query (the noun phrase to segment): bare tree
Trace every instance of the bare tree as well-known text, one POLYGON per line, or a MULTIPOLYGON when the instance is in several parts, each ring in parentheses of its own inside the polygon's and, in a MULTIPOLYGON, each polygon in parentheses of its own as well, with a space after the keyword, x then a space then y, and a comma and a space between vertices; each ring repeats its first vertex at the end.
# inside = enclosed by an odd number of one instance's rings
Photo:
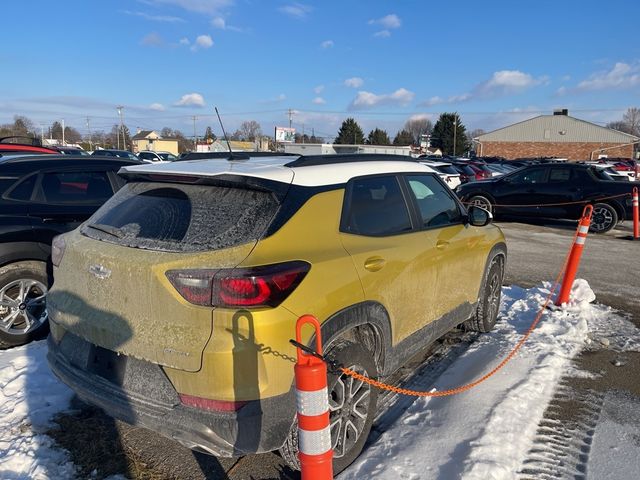
POLYGON ((425 118, 414 118, 407 121, 404 126, 404 130, 410 133, 413 139, 413 143, 416 145, 420 145, 420 138, 422 134, 430 135, 433 129, 433 124, 429 119, 425 118))
POLYGON ((253 120, 249 121, 246 121, 241 124, 239 129, 240 137, 245 141, 255 141, 257 137, 261 136, 262 132, 261 127, 259 123, 253 120))
POLYGON ((623 116, 623 121, 627 127, 627 132, 631 134, 636 136, 640 135, 640 108, 633 107, 628 109, 626 113, 623 116))
POLYGON ((627 133, 627 124, 623 121, 618 120, 620 121, 616 121, 612 122, 606 124, 606 128, 607 128, 627 133))

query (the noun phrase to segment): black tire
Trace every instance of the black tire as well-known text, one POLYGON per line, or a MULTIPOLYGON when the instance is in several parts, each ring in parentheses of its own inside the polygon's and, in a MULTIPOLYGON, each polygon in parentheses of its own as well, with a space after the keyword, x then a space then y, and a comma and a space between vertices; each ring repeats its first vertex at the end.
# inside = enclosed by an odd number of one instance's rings
POLYGON ((492 262, 482 287, 481 294, 481 298, 479 299, 475 315, 464 323, 464 328, 467 330, 486 333, 492 330, 495 325, 500 306, 501 290, 504 273, 504 262, 502 257, 495 257, 492 262))
POLYGON ((23 261, 6 265, 0 268, 0 349, 4 349, 25 344, 35 340, 44 338, 48 332, 48 325, 44 297, 49 286, 46 265, 45 263, 36 261, 23 261), (22 285, 25 289, 23 295, 20 295, 22 285))
POLYGON ((482 208, 492 213, 494 209, 493 204, 490 199, 485 196, 481 195, 475 195, 470 197, 466 203, 469 206, 474 205, 482 208))
POLYGON ((619 221, 617 211, 611 205, 604 203, 596 203, 593 207, 593 211, 590 228, 590 231, 594 233, 603 233, 607 232, 616 226, 619 221))
MULTIPOLYGON (((378 393, 377 389, 365 383, 361 383, 354 379, 340 372, 329 372, 328 377, 328 382, 332 444, 334 449, 333 464, 333 474, 337 475, 350 465, 361 453, 371 429, 376 410, 376 405, 378 393), (346 387, 354 393, 350 400, 346 398, 346 387), (349 409, 343 409, 346 401, 349 409), (348 428, 350 424, 355 430, 348 428), (356 401, 352 402, 355 397, 356 401)), ((373 355, 361 345, 349 341, 343 340, 331 346, 326 356, 340 365, 348 367, 371 378, 377 377, 377 369, 373 355)), ((286 441, 279 451, 283 458, 290 467, 296 470, 300 469, 299 461, 297 455, 297 422, 295 422, 286 441)))

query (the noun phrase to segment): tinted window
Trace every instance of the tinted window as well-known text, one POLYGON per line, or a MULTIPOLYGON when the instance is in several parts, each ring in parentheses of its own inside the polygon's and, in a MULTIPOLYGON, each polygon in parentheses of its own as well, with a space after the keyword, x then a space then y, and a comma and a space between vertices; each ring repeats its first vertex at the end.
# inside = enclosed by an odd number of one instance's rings
POLYGON ((406 204, 397 179, 393 176, 356 179, 352 185, 348 217, 345 228, 347 232, 365 235, 389 235, 408 231, 412 228, 406 204))
POLYGON ((417 202, 422 219, 423 227, 431 227, 447 225, 461 222, 461 214, 457 203, 451 195, 449 188, 443 185, 434 177, 430 175, 406 176, 411 191, 417 202))
POLYGON ((433 167, 431 167, 438 171, 442 173, 447 174, 458 175, 459 173, 453 166, 449 165, 433 167))
POLYGON ((199 185, 164 184, 140 182, 127 184, 92 216, 87 225, 95 224, 105 226, 112 234, 84 226, 81 232, 90 237, 131 247, 168 251, 201 251, 221 249, 260 239, 278 210, 278 203, 273 193, 246 189, 199 185))
POLYGON ((528 169, 517 173, 510 177, 511 181, 514 183, 522 183, 526 184, 543 183, 545 180, 546 170, 542 168, 535 169, 528 169))
POLYGON ((567 168, 551 168, 549 175, 549 182, 552 183, 568 182, 571 177, 571 170, 567 168))
POLYGON ((21 182, 15 187, 11 191, 7 197, 16 200, 30 200, 31 198, 37 175, 32 175, 21 182))
POLYGON ((61 173, 47 173, 42 176, 41 188, 45 202, 60 203, 102 203, 108 199, 114 193, 105 172, 63 172, 61 173))

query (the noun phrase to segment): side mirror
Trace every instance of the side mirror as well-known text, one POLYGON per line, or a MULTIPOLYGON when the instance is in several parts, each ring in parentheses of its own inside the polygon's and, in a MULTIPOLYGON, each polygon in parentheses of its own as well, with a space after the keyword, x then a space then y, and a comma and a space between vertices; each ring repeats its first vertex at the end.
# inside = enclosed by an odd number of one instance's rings
POLYGON ((493 215, 489 211, 475 205, 472 205, 467 208, 468 214, 468 223, 473 226, 482 227, 487 225, 491 223, 493 219, 493 215))

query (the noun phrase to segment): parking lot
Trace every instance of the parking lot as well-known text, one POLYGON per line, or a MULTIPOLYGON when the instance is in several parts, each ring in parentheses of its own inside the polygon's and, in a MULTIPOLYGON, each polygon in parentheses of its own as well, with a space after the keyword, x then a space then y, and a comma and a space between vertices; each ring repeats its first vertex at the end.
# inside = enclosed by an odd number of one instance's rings
MULTIPOLYGON (((57 422, 61 428, 49 431, 60 446, 69 450, 73 461, 87 477, 99 466, 101 475, 121 474, 131 478, 174 479, 253 479, 298 478, 284 463, 277 454, 252 455, 233 459, 216 458, 194 452, 152 432, 112 420, 97 410, 75 401, 76 412, 59 416, 57 422)), ((593 341, 573 364, 582 371, 597 373, 598 377, 587 384, 584 377, 565 376, 545 413, 545 423, 570 424, 577 411, 587 410, 585 425, 579 425, 569 432, 562 432, 565 446, 580 441, 586 436, 590 443, 598 420, 604 417, 621 395, 629 411, 627 429, 640 434, 640 425, 636 421, 640 413, 640 390, 633 380, 640 365, 640 353, 627 351, 620 365, 615 365, 621 354, 615 350, 614 341, 609 342, 594 333, 593 341), (570 396, 573 402, 570 407, 566 401, 570 396), (584 426, 593 422, 592 427, 584 426)), ((622 239, 630 234, 630 225, 622 225, 606 234, 588 236, 578 277, 588 281, 596 295, 596 301, 626 313, 636 327, 640 326, 640 290, 636 273, 640 270, 640 243, 622 239)), ((508 222, 499 223, 507 239, 509 255, 504 285, 540 286, 540 279, 553 280, 571 243, 575 229, 575 222, 542 221, 535 224, 508 222)), ((454 364, 476 337, 437 344, 431 351, 438 360, 427 367, 427 378, 434 383, 447 366, 454 364)), ((414 403, 413 398, 401 403, 394 403, 387 414, 381 413, 372 437, 380 437, 390 426, 389 417, 396 418, 414 403)), ((534 454, 528 460, 534 471, 544 472, 550 459, 534 454)), ((588 455, 579 452, 581 456, 576 462, 577 468, 588 465, 588 455)), ((579 455, 568 447, 568 458, 579 455)), ((444 477, 425 474, 424 479, 444 477)))

